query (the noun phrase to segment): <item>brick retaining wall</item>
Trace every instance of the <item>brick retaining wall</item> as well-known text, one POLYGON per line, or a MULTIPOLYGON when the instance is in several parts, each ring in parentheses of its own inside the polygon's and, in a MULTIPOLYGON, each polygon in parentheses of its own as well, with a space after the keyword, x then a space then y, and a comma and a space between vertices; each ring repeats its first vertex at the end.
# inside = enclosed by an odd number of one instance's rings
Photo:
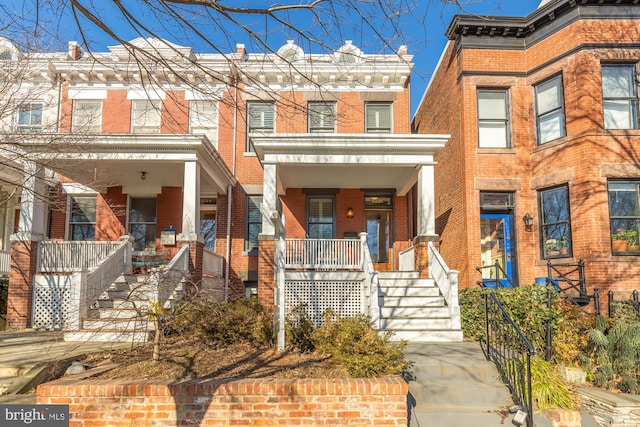
POLYGON ((40 385, 37 390, 37 404, 68 404, 70 412, 70 427, 181 426, 198 425, 215 426, 248 425, 274 426, 306 425, 406 426, 408 417, 407 395, 409 386, 402 378, 396 376, 371 379, 244 380, 238 381, 204 380, 187 381, 173 384, 154 381, 138 381, 89 380, 80 382, 71 378, 64 379, 40 385))

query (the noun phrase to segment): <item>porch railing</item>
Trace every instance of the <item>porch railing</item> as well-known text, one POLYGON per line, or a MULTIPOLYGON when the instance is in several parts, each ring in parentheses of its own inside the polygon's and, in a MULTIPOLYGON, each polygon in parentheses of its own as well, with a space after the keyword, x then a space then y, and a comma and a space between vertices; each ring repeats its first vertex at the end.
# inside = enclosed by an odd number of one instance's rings
POLYGON ((286 251, 285 258, 286 268, 335 270, 340 269, 360 269, 362 265, 362 253, 360 240, 356 239, 286 239, 286 251))
POLYGON ((203 275, 216 276, 223 276, 224 261, 223 257, 208 249, 204 247, 203 254, 203 275))
POLYGON ((514 401, 521 411, 526 414, 526 427, 533 427, 533 417, 531 371, 531 357, 535 352, 533 345, 526 338, 497 298, 494 292, 484 293, 485 303, 485 338, 481 343, 487 359, 494 362, 503 380, 510 390, 514 401))
POLYGON ((449 310, 453 329, 461 329, 461 318, 458 297, 458 271, 449 269, 444 260, 438 251, 433 242, 428 242, 428 252, 429 274, 434 280, 444 298, 449 310))
POLYGON ((96 266, 114 250, 120 246, 122 242, 102 241, 40 241, 38 245, 37 272, 66 273, 70 273, 74 271, 90 269, 96 266))
POLYGON ((10 252, 6 251, 0 251, 0 274, 8 274, 10 270, 10 252))
POLYGON ((171 308, 173 302, 177 292, 183 291, 184 283, 188 276, 189 272, 189 256, 190 254, 188 245, 183 245, 173 258, 164 268, 153 271, 149 278, 150 286, 150 300, 167 309, 171 308))

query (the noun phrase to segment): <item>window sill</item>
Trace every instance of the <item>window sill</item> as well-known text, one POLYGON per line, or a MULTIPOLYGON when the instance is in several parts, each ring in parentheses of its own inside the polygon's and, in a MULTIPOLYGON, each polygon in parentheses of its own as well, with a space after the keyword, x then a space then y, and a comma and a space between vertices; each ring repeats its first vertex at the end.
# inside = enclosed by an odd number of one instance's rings
POLYGON ((244 251, 242 252, 242 256, 246 256, 249 257, 254 256, 258 256, 258 249, 253 249, 249 251, 244 251))
POLYGON ((478 147, 476 151, 477 154, 509 154, 514 155, 518 153, 514 147, 502 148, 486 148, 478 147))
POLYGON ((557 139, 546 142, 542 144, 536 145, 532 152, 536 152, 555 147, 562 145, 569 141, 569 138, 565 136, 557 139))
POLYGON ((244 157, 257 157, 257 154, 254 152, 249 152, 245 151, 243 154, 244 157))

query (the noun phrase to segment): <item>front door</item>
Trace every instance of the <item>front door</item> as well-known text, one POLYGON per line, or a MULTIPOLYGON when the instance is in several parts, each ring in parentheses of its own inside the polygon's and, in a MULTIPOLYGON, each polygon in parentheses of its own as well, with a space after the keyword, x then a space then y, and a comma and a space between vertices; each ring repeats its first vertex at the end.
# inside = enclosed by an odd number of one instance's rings
POLYGON ((390 221, 391 211, 385 210, 374 211, 368 209, 366 213, 367 223, 367 237, 368 245, 372 260, 377 270, 391 270, 390 255, 390 221))
POLYGON ((507 213, 483 213, 480 218, 481 231, 480 242, 481 246, 482 278, 484 285, 490 287, 502 286, 503 287, 511 287, 515 281, 513 263, 512 220, 513 216, 507 213))

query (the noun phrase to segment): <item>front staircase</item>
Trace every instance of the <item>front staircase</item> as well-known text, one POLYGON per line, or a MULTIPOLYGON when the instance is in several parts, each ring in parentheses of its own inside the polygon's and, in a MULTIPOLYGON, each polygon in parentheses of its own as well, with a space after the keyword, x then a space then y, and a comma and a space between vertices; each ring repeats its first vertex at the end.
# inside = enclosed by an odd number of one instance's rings
POLYGON ((87 314, 87 318, 83 323, 83 328, 79 330, 67 330, 64 334, 64 341, 130 342, 135 343, 145 343, 155 327, 148 317, 150 294, 151 294, 148 276, 122 275, 106 290, 90 308, 87 314))
POLYGON ((449 308, 446 304, 445 299, 432 278, 420 278, 418 272, 396 271, 378 273, 379 287, 379 302, 381 309, 380 329, 393 332, 392 339, 405 340, 412 342, 455 342, 462 341, 463 337, 461 329, 453 327, 449 308))

